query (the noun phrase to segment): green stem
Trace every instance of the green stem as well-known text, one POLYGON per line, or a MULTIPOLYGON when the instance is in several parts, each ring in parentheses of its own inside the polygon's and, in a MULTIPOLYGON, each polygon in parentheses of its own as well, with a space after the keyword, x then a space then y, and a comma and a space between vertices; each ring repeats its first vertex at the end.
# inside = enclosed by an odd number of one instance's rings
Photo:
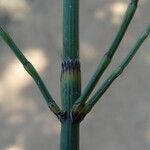
POLYGON ((135 44, 127 56, 117 68, 115 69, 114 70, 111 74, 104 82, 102 85, 97 91, 85 105, 83 108, 78 114, 77 120, 81 120, 80 121, 86 116, 86 114, 90 112, 90 111, 93 107, 98 101, 109 87, 116 78, 121 75, 121 74, 126 67, 132 59, 136 53, 137 51, 148 36, 150 32, 150 25, 149 25, 146 30, 140 37, 135 44))
POLYGON ((131 0, 131 2, 128 7, 127 9, 124 17, 118 32, 111 45, 107 52, 103 57, 100 62, 100 63, 97 68, 95 72, 87 85, 83 92, 79 98, 75 103, 73 109, 73 114, 76 115, 74 114, 81 110, 83 106, 84 108, 84 104, 88 98, 95 87, 100 78, 110 63, 114 54, 116 51, 127 29, 131 20, 133 17, 137 7, 138 0, 131 0))
POLYGON ((63 19, 63 58, 66 59, 66 58, 75 59, 79 57, 79 0, 64 0, 63 19))
POLYGON ((26 58, 16 45, 8 33, 6 33, 0 26, 0 36, 7 44, 15 54, 16 56, 23 65, 26 71, 29 73, 36 83, 40 90, 48 105, 48 106, 55 115, 62 121, 63 119, 64 114, 63 113, 60 109, 59 107, 52 98, 45 85, 38 73, 33 66, 26 58))
POLYGON ((79 63, 75 61, 71 60, 67 60, 63 62, 61 81, 61 89, 62 105, 63 111, 66 112, 66 120, 62 123, 61 130, 61 150, 79 150, 79 124, 74 124, 70 116, 70 113, 72 109, 73 104, 78 97, 79 97, 80 91, 80 80, 79 67, 79 63))
POLYGON ((62 64, 61 83, 61 96, 62 108, 65 113, 66 111, 66 118, 64 122, 62 123, 61 128, 61 140, 60 149, 63 150, 79 150, 79 123, 75 124, 72 121, 70 113, 72 109, 72 107, 76 99, 80 96, 81 90, 81 75, 80 71, 79 54, 79 0, 63 0, 64 4, 63 21, 63 60, 62 64))

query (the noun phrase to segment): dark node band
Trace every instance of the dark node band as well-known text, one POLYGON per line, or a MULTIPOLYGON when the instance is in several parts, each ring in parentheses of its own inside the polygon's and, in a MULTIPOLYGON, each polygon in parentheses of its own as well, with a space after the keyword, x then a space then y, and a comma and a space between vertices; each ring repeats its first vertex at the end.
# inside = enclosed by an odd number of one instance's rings
POLYGON ((57 115, 56 113, 57 118, 62 122, 60 123, 64 123, 64 122, 66 118, 66 113, 61 111, 61 113, 60 111, 57 115))
POLYGON ((79 60, 75 59, 76 60, 70 59, 65 59, 62 63, 62 71, 73 70, 80 70, 80 64, 79 60))
POLYGON ((113 53, 110 53, 109 51, 105 53, 105 56, 111 60, 113 56, 113 53))

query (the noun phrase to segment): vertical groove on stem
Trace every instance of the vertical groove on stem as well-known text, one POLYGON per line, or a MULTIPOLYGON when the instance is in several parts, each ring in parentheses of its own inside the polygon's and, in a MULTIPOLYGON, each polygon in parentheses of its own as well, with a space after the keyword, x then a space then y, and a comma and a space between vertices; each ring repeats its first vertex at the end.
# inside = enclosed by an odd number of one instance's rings
POLYGON ((64 0, 63 18, 63 56, 64 60, 66 58, 74 59, 79 58, 79 20, 79 0, 64 0))
POLYGON ((81 88, 80 83, 80 66, 78 61, 69 59, 62 62, 62 69, 61 84, 61 88, 62 104, 62 108, 66 113, 66 120, 63 122, 61 130, 61 150, 79 150, 79 124, 73 124, 72 120, 70 116, 70 113, 72 109, 72 107, 75 101, 80 95, 81 88))
POLYGON ((61 82, 61 98, 62 108, 66 113, 66 118, 64 122, 62 123, 61 128, 61 140, 60 149, 63 150, 79 150, 79 124, 75 124, 73 123, 71 118, 70 113, 72 111, 72 107, 76 99, 80 96, 81 92, 81 76, 79 58, 79 0, 62 0, 64 1, 63 18, 63 59, 62 63, 61 82))

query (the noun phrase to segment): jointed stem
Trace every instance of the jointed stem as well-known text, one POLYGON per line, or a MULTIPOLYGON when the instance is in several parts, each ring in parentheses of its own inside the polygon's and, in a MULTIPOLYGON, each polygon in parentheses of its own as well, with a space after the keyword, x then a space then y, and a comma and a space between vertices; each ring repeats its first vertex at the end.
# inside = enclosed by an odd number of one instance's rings
POLYGON ((61 83, 61 100, 63 112, 64 110, 66 114, 66 118, 64 121, 61 125, 61 135, 60 150, 79 150, 79 130, 79 123, 75 124, 73 124, 70 114, 73 105, 76 100, 80 96, 81 90, 81 75, 79 57, 79 0, 63 0, 63 58, 62 62, 61 83))
POLYGON ((86 102, 84 107, 82 109, 78 114, 78 116, 76 116, 76 120, 80 120, 80 122, 93 107, 98 101, 109 87, 116 78, 122 73, 125 68, 129 63, 132 59, 144 41, 148 36, 150 32, 150 25, 149 25, 146 30, 140 37, 135 44, 127 56, 119 66, 115 69, 114 70, 111 74, 104 82, 102 85, 97 91, 91 98, 88 102, 86 102))
POLYGON ((150 24, 144 33, 140 37, 131 50, 127 56, 123 61, 110 75, 104 82, 102 85, 88 101, 87 100, 102 75, 110 63, 120 43, 123 38, 128 27, 133 17, 137 7, 138 0, 131 0, 119 29, 110 47, 101 60, 94 74, 81 95, 81 76, 79 56, 79 0, 63 0, 63 55, 61 75, 61 95, 62 111, 53 99, 50 94, 44 83, 38 73, 30 62, 26 58, 13 41, 11 37, 0 27, 0 36, 8 45, 15 54, 16 56, 23 65, 25 69, 31 76, 34 80, 39 88, 47 103, 52 112, 58 117, 61 122, 61 135, 60 150, 79 150, 79 135, 80 123, 84 118, 90 111, 102 96, 116 78, 120 75, 131 60, 144 41, 148 36, 150 32, 150 24))
POLYGON ((10 34, 6 33, 0 26, 0 36, 8 45, 15 54, 16 56, 23 65, 25 69, 31 76, 34 80, 38 86, 40 90, 48 105, 48 106, 55 115, 62 121, 64 116, 63 112, 61 111, 59 107, 55 102, 48 91, 48 90, 45 85, 38 73, 33 66, 26 58, 16 45, 12 39, 9 35, 10 34))
POLYGON ((122 22, 119 30, 115 38, 107 52, 103 57, 100 62, 100 63, 97 68, 94 74, 87 85, 83 92, 79 98, 75 103, 73 109, 73 113, 77 113, 84 105, 84 104, 95 87, 98 81, 104 72, 107 67, 110 63, 114 54, 116 51, 125 33, 130 22, 133 17, 137 7, 138 0, 131 0, 131 2, 128 7, 122 22))

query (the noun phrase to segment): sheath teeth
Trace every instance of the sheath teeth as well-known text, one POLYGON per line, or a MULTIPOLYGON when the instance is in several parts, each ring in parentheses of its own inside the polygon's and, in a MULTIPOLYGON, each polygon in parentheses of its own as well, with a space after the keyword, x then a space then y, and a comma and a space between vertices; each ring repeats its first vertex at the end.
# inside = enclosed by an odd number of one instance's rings
POLYGON ((63 72, 66 71, 76 70, 80 70, 80 65, 79 60, 75 59, 76 60, 70 59, 65 59, 62 63, 62 70, 63 72))

